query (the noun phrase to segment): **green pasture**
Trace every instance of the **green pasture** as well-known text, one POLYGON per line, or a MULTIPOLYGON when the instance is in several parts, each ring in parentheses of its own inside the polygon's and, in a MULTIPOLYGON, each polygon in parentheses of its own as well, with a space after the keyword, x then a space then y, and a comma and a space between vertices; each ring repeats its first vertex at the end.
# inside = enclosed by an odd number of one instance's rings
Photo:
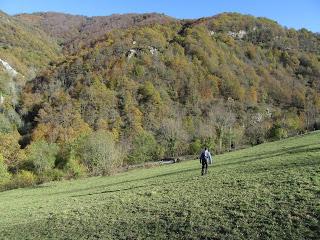
POLYGON ((146 169, 137 169, 108 177, 96 177, 72 181, 54 182, 30 188, 0 192, 0 239, 169 239, 315 239, 320 238, 320 132, 304 135, 216 156, 206 176, 200 176, 200 162, 196 160, 146 169))

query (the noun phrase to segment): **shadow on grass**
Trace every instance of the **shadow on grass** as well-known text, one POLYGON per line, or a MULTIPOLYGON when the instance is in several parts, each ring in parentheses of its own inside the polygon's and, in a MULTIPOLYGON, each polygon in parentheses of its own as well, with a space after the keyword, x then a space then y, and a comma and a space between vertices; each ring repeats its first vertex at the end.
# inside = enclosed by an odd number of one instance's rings
MULTIPOLYGON (((102 185, 91 188, 90 187, 86 188, 79 189, 72 191, 61 191, 56 193, 48 194, 48 196, 53 195, 63 194, 74 193, 92 190, 104 188, 111 187, 119 185, 128 183, 132 183, 142 181, 169 176, 174 175, 190 172, 198 170, 200 174, 200 168, 191 168, 193 169, 188 169, 184 170, 176 171, 173 172, 160 174, 148 177, 140 178, 129 180, 113 183, 102 185)), ((159 185, 159 183, 156 184, 159 185)), ((166 182, 169 183, 171 182, 166 182)))
MULTIPOLYGON (((320 143, 316 143, 314 144, 308 144, 297 146, 290 147, 288 148, 284 148, 277 150, 273 151, 269 151, 265 153, 260 153, 259 156, 262 157, 266 155, 268 155, 275 154, 280 152, 289 153, 294 153, 294 151, 298 151, 300 149, 304 149, 306 152, 309 148, 306 147, 315 146, 320 146, 320 143)), ((237 158, 240 159, 251 157, 256 157, 256 154, 250 154, 252 155, 247 155, 237 158)))
POLYGON ((273 151, 267 154, 260 154, 247 156, 241 157, 234 161, 228 162, 228 160, 223 161, 223 163, 215 165, 221 167, 236 165, 264 160, 276 157, 278 157, 290 154, 308 153, 315 152, 319 152, 320 154, 320 147, 308 148, 306 149, 302 147, 293 147, 285 150, 273 151), (254 156, 255 157, 250 157, 252 156, 254 156))
POLYGON ((254 172, 254 174, 257 174, 262 173, 267 171, 271 171, 278 172, 282 170, 288 171, 289 170, 298 169, 304 167, 313 167, 320 166, 320 161, 318 160, 314 160, 312 161, 305 162, 295 163, 297 162, 289 163, 284 163, 276 164, 271 167, 265 167, 261 166, 254 169, 243 169, 242 172, 245 173, 250 173, 254 172))
MULTIPOLYGON (((73 195, 70 197, 78 197, 95 195, 102 194, 126 191, 131 190, 142 188, 150 187, 155 186, 159 186, 159 182, 154 182, 156 183, 152 183, 136 186, 132 186, 127 188, 111 190, 107 190, 98 192, 83 194, 77 195, 73 195)), ((173 181, 168 182, 164 182, 162 183, 163 185, 170 184, 176 184, 180 182, 188 182, 193 180, 195 179, 185 179, 184 177, 184 179, 173 181)), ((178 172, 172 172, 174 173, 169 173, 165 174, 157 175, 153 177, 149 177, 141 180, 149 179, 166 176, 170 175, 174 175, 178 172)), ((196 169, 191 169, 180 171, 179 172, 179 173, 184 172, 191 172, 195 170, 201 170, 198 168, 196 169)), ((133 181, 124 181, 120 183, 134 182, 136 180, 131 180, 133 181)))

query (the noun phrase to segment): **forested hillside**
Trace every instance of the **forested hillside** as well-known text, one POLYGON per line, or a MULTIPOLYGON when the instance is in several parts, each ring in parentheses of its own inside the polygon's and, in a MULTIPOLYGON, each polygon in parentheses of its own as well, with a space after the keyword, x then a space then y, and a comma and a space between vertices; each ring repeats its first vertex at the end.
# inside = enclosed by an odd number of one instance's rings
MULTIPOLYGON (((41 30, 35 27, 32 27, 0 11, 0 141, 1 149, 0 154, 4 155, 6 163, 10 165, 11 160, 7 158, 17 159, 16 151, 20 152, 20 146, 18 143, 20 136, 17 129, 23 126, 23 123, 17 109, 19 106, 21 92, 26 82, 35 77, 39 71, 46 67, 52 61, 57 61, 61 54, 58 46, 55 40, 50 38, 41 30)), ((1 164, 3 164, 0 156, 0 186, 1 184, 1 164)))
POLYGON ((115 20, 117 16, 96 19, 77 16, 61 17, 54 15, 62 24, 52 25, 53 20, 45 14, 17 16, 17 20, 29 18, 33 27, 47 29, 42 26, 56 26, 47 30, 64 48, 64 57, 49 65, 24 87, 18 109, 24 121, 18 132, 7 131, 2 136, 9 144, 1 144, 4 161, 3 169, 31 182, 90 175, 111 174, 118 166, 156 160, 166 157, 197 154, 204 145, 218 153, 247 145, 253 145, 320 128, 320 36, 305 29, 297 30, 287 29, 268 19, 229 13, 203 19, 178 21, 161 15, 124 15, 124 19, 130 19, 129 23, 115 20), (99 25, 97 21, 106 27, 92 36, 99 25), (68 20, 71 31, 67 31, 63 28, 68 20))
POLYGON ((121 14, 123 15, 116 14, 109 16, 104 16, 88 17, 84 16, 50 12, 45 12, 47 13, 21 14, 16 16, 18 19, 40 28, 52 37, 58 40, 58 42, 61 46, 66 47, 66 50, 74 52, 92 42, 92 40, 97 39, 104 35, 105 33, 115 29, 124 29, 135 26, 140 26, 149 25, 154 23, 163 24, 167 24, 177 20, 162 14, 153 13, 147 14, 121 14))

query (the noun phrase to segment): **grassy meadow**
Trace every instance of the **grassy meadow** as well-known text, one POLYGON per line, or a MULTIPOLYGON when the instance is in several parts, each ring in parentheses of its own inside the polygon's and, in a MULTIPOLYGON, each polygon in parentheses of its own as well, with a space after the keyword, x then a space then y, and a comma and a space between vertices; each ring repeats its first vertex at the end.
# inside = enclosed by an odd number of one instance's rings
POLYGON ((200 176, 200 164, 198 160, 190 161, 147 169, 138 169, 108 177, 96 177, 78 180, 49 183, 32 188, 12 190, 0 193, 0 239, 203 239, 320 239, 320 131, 306 135, 261 145, 247 149, 216 156, 206 176, 200 176))

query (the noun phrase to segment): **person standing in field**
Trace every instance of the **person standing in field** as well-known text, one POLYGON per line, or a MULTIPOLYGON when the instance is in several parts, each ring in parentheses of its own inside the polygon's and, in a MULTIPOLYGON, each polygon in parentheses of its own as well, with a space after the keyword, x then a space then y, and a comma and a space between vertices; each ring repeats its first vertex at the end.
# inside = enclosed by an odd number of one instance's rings
POLYGON ((207 174, 208 162, 208 160, 209 152, 207 148, 206 148, 201 152, 200 157, 200 163, 202 164, 201 175, 207 174))

